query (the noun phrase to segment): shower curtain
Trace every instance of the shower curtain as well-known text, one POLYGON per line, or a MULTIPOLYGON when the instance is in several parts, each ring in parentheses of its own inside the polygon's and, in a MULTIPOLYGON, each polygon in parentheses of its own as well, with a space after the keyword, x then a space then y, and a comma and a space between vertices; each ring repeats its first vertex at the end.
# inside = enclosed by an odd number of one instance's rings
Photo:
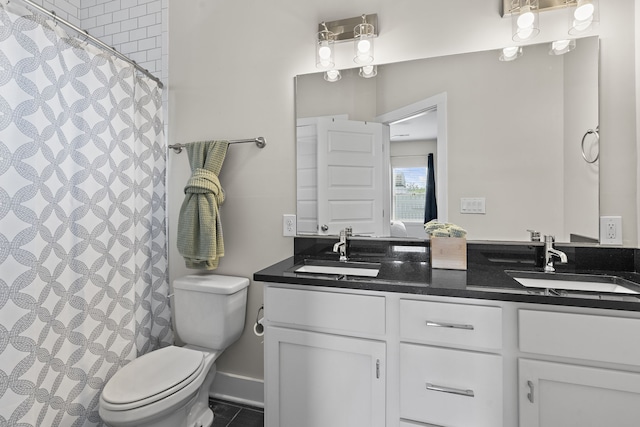
POLYGON ((166 153, 164 147, 160 89, 154 81, 136 75, 134 67, 81 41, 63 34, 60 28, 41 17, 17 14, 0 6, 0 426, 85 426, 102 425, 97 412, 99 395, 107 380, 122 366, 142 354, 173 342, 168 296, 165 186, 166 153))

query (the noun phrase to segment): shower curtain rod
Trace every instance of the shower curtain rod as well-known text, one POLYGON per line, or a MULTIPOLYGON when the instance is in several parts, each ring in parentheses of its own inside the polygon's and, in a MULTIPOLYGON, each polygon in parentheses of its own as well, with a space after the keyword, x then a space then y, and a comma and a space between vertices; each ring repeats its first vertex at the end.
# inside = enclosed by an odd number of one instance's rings
MULTIPOLYGON (((263 148, 267 145, 264 137, 259 137, 251 139, 232 140, 226 141, 230 144, 254 142, 258 148, 263 148)), ((168 148, 173 149, 177 153, 181 153, 182 151, 188 144, 176 144, 172 145, 168 145, 168 148)))
MULTIPOLYGON (((157 83, 160 88, 163 88, 163 83, 146 69, 142 67, 137 63, 112 47, 103 42, 97 38, 89 34, 89 32, 80 28, 64 19, 60 18, 54 11, 50 11, 35 3, 31 0, 19 0, 32 7, 56 21, 66 26, 79 34, 84 36, 94 44, 122 59, 133 66, 139 71, 157 83)), ((9 0, 8 3, 14 0, 9 0)))

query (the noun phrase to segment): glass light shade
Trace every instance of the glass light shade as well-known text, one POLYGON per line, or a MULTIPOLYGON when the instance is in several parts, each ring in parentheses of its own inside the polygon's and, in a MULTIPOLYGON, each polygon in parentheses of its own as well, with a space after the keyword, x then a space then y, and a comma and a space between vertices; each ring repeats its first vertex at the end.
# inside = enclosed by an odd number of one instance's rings
POLYGON ((336 82, 340 80, 341 79, 341 75, 339 70, 335 70, 333 69, 325 72, 324 79, 329 82, 336 82))
POLYGON ((377 66, 375 65, 368 65, 361 67, 359 71, 359 75, 364 78, 368 78, 375 77, 377 74, 377 66))
POLYGON ((512 47, 508 47, 504 48, 501 50, 501 54, 499 58, 500 61, 507 62, 512 61, 522 56, 522 47, 519 47, 516 46, 512 47))
POLYGON ((599 9, 598 0, 578 0, 575 4, 568 7, 569 13, 569 28, 568 33, 572 35, 582 34, 595 28, 599 22, 599 9))
POLYGON ((316 67, 322 69, 329 69, 335 66, 334 55, 334 46, 335 36, 332 32, 325 30, 326 31, 321 31, 317 34, 316 51, 316 67))
POLYGON ((539 7, 538 0, 518 0, 513 4, 517 5, 512 10, 512 39, 517 42, 529 40, 536 36, 540 32, 539 27, 539 7))
POLYGON ((358 24, 354 29, 354 61, 358 64, 370 64, 374 59, 374 29, 373 25, 366 23, 358 24))
POLYGON ((549 55, 561 55, 566 53, 574 49, 576 45, 576 39, 566 39, 564 40, 559 40, 551 42, 551 47, 549 51, 549 55))

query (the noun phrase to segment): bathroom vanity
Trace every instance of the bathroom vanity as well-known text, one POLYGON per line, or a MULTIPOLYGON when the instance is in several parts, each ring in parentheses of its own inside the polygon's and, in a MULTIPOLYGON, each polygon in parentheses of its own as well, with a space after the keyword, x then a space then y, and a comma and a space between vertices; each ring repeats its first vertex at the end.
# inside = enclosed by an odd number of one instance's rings
POLYGON ((379 266, 377 277, 338 274, 298 272, 299 266, 333 255, 327 247, 336 239, 296 238, 296 255, 254 274, 254 280, 264 282, 265 326, 265 421, 266 427, 311 426, 524 426, 636 426, 640 415, 640 296, 640 275, 636 274, 637 250, 565 247, 570 262, 558 274, 582 272, 600 276, 613 275, 626 280, 631 293, 570 292, 524 287, 505 271, 537 271, 540 267, 540 244, 470 244, 468 271, 431 270, 428 260, 428 242, 362 242, 352 247, 355 259, 379 266))

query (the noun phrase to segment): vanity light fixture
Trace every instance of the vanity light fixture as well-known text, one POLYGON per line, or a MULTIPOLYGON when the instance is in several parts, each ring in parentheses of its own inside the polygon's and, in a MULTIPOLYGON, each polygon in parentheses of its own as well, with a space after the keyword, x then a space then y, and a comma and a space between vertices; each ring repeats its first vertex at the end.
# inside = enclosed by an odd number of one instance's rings
POLYGON ((557 40, 552 42, 549 52, 550 55, 561 55, 566 53, 572 50, 576 47, 576 39, 565 39, 563 40, 557 40))
POLYGON ((511 3, 512 27, 512 39, 517 42, 529 40, 535 37, 540 32, 539 27, 539 0, 513 0, 511 3))
POLYGON ((361 67, 359 71, 359 75, 364 78, 371 78, 376 76, 377 74, 377 66, 375 65, 368 65, 361 67))
POLYGON ((514 46, 510 47, 502 48, 501 53, 499 59, 500 61, 507 62, 512 61, 522 56, 523 52, 522 47, 518 46, 514 46))
POLYGON ((324 79, 329 82, 336 82, 340 80, 341 78, 341 74, 339 70, 332 69, 327 71, 326 71, 324 75, 324 79))
POLYGON ((374 58, 374 42, 373 40, 375 31, 375 27, 371 24, 367 22, 367 17, 363 13, 362 18, 362 23, 355 26, 353 31, 354 37, 354 61, 358 64, 369 64, 373 62, 374 58))
POLYGON ((539 33, 538 18, 538 12, 564 9, 568 10, 568 33, 572 35, 580 34, 594 28, 599 22, 599 0, 503 0, 502 16, 511 15, 512 25, 512 36, 514 41, 521 41, 530 39, 539 33))
POLYGON ((333 68, 335 64, 334 57, 334 50, 335 34, 329 30, 324 22, 318 24, 321 28, 317 34, 316 51, 316 68, 327 69, 333 68))
POLYGON ((328 69, 332 68, 334 64, 333 49, 334 42, 348 41, 351 40, 354 42, 354 62, 363 65, 371 64, 374 59, 374 39, 378 34, 378 21, 377 14, 364 14, 359 17, 350 18, 339 20, 319 23, 316 44, 316 64, 319 68, 328 69), (331 52, 330 60, 328 53, 331 52))
POLYGON ((583 33, 595 28, 599 22, 599 9, 598 0, 578 0, 574 2, 567 1, 567 4, 569 12, 569 34, 574 35, 583 33))

